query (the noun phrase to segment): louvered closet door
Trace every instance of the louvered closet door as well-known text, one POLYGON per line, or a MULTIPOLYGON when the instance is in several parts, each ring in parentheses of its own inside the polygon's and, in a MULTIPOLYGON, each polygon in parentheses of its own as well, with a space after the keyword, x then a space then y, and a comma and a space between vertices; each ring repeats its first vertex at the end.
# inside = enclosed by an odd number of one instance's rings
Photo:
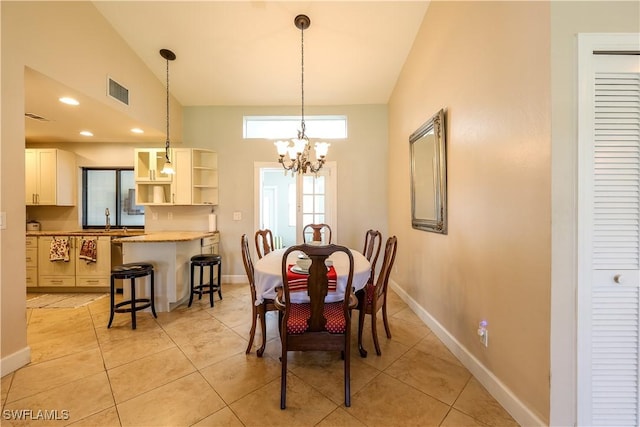
MULTIPOLYGON (((639 410, 640 354, 640 158, 640 72, 625 73, 602 71, 621 61, 623 57, 597 58, 592 81, 593 94, 590 185, 582 187, 580 196, 589 198, 590 204, 586 217, 587 237, 581 243, 587 243, 590 262, 590 277, 578 286, 590 286, 584 306, 579 308, 579 354, 579 398, 582 392, 580 425, 607 426, 638 426, 640 422, 639 410), (590 191, 590 195, 581 194, 584 188, 590 191)), ((631 56, 631 60, 638 64, 640 56, 631 56)))

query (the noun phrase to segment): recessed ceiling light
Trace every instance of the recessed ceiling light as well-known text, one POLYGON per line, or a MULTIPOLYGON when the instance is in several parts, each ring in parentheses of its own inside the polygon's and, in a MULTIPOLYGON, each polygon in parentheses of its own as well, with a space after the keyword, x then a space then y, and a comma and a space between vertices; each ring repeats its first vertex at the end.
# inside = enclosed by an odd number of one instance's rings
POLYGON ((89 137, 94 136, 92 132, 85 130, 80 132, 81 135, 89 137))
POLYGON ((135 128, 131 129, 132 134, 133 133, 140 134, 144 133, 144 131, 142 129, 138 128, 135 128))
POLYGON ((68 105, 72 105, 75 106, 79 105, 79 103, 76 99, 68 97, 63 97, 59 98, 59 101, 68 105))

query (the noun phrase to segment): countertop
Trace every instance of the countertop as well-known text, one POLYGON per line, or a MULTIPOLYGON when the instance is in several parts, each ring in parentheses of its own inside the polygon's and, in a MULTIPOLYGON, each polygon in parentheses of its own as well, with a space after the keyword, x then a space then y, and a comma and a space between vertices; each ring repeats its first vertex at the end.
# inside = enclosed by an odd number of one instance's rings
POLYGON ((172 242, 189 241, 217 235, 218 232, 186 231, 167 231, 165 232, 154 232, 137 236, 123 237, 119 237, 111 240, 116 243, 149 243, 172 242))
POLYGON ((138 236, 144 234, 144 230, 140 229, 128 229, 125 231, 122 229, 112 229, 108 231, 99 229, 91 230, 62 231, 27 231, 25 236, 104 236, 117 237, 138 236))

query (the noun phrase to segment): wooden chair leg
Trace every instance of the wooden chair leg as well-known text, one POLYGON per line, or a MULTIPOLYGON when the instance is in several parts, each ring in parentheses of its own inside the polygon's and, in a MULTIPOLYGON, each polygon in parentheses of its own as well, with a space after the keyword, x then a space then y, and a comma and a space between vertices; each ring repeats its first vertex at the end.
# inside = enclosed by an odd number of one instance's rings
POLYGON ((281 358, 281 368, 282 366, 281 375, 281 401, 280 406, 282 410, 286 408, 286 386, 287 382, 286 378, 287 374, 287 354, 286 350, 283 350, 281 358))
POLYGON ((263 354, 266 346, 266 313, 263 309, 258 311, 258 316, 261 324, 262 342, 262 343, 261 347, 257 350, 257 356, 261 358, 263 354))
POLYGON ((365 317, 365 307, 363 306, 362 305, 359 311, 358 328, 358 346, 359 352, 362 358, 366 358, 367 356, 367 352, 364 348, 362 342, 363 329, 365 317))
POLYGON ((344 354, 345 352, 344 364, 345 400, 345 406, 350 408, 350 349, 349 340, 346 341, 345 347, 344 354))
POLYGON ((256 326, 257 316, 257 307, 254 306, 252 310, 252 325, 251 325, 249 341, 248 346, 246 350, 246 354, 250 354, 254 339, 256 326))
POLYGON ((382 308, 383 316, 383 320, 387 338, 392 338, 392 337, 388 321, 386 298, 382 308))
POLYGON ((371 316, 372 332, 373 340, 377 355, 380 356, 381 354, 377 333, 377 318, 375 308, 372 312, 371 316))

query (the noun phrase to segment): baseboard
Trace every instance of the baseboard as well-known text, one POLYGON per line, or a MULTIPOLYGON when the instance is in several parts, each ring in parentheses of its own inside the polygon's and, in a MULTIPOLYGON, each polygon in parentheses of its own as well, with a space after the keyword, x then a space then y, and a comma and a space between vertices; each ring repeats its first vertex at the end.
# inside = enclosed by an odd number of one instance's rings
POLYGON ((0 362, 0 376, 4 377, 6 375, 26 365, 31 362, 30 352, 30 348, 31 347, 27 346, 22 349, 12 354, 2 358, 0 362))
POLYGON ((390 279, 390 286, 396 293, 436 335, 440 340, 460 361, 515 420, 522 426, 542 426, 546 424, 518 399, 516 395, 507 387, 471 353, 433 317, 410 296, 394 282, 390 279))
POLYGON ((243 283, 248 284, 248 280, 246 275, 222 275, 222 283, 243 283))

